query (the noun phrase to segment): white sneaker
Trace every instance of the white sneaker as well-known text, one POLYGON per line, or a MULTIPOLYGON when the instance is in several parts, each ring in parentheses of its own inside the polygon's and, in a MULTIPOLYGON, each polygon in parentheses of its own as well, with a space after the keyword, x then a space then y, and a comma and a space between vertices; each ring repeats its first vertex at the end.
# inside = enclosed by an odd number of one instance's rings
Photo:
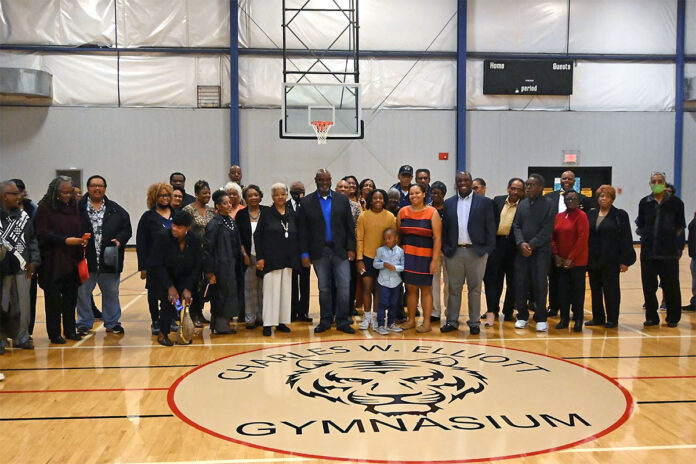
POLYGON ((526 320, 517 320, 515 323, 514 327, 518 329, 525 329, 528 323, 526 320))
MULTIPOLYGON (((370 325, 373 330, 377 330, 378 326, 378 321, 377 314, 374 310, 371 314, 372 314, 370 325)), ((385 322, 383 321, 382 321, 383 323, 385 322)))
POLYGON ((385 327, 383 326, 379 326, 376 328, 376 332, 381 335, 387 335, 389 334, 389 330, 385 327))
POLYGON ((547 322, 537 322, 536 327, 536 331, 539 332, 547 332, 548 330, 548 326, 547 322))
POLYGON ((363 318, 360 324, 359 325, 359 329, 362 330, 366 330, 373 324, 372 319, 372 315, 373 313, 369 312, 371 313, 365 313, 363 314, 363 318))
POLYGON ((403 329, 396 324, 397 323, 392 323, 388 328, 389 331, 391 332, 398 333, 403 332, 403 329))
POLYGON ((5 378, 4 374, 0 373, 0 381, 3 381, 5 378))

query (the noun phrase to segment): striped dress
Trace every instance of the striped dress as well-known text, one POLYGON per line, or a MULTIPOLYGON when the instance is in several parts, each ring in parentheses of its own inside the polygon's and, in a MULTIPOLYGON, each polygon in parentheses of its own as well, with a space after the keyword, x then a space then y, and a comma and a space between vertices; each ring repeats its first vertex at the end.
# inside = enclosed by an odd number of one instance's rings
POLYGON ((408 206, 399 210, 401 243, 405 256, 403 279, 406 284, 421 286, 432 286, 433 276, 430 272, 430 265, 433 255, 433 238, 432 219, 433 215, 438 213, 435 208, 428 206, 422 211, 414 212, 408 206))

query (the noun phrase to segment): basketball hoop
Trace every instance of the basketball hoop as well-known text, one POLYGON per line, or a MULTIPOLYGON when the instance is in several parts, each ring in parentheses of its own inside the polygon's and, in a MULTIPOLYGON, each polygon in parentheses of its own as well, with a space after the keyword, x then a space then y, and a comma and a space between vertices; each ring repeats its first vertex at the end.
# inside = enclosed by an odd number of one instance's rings
POLYGON ((317 144, 326 144, 327 135, 332 125, 334 124, 333 121, 312 121, 310 123, 313 127, 315 134, 317 138, 317 144))

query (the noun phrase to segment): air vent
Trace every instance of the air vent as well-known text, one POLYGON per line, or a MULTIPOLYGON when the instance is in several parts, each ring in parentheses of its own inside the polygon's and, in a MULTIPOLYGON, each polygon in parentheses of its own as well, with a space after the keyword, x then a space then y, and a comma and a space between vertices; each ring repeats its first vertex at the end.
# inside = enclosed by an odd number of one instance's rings
POLYGON ((197 86, 197 96, 198 108, 221 108, 221 86, 197 86))

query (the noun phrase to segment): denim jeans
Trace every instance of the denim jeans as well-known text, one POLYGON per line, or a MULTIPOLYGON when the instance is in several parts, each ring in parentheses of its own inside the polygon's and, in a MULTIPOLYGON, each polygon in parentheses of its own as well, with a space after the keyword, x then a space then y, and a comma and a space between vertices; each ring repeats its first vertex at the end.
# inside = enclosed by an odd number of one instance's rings
POLYGON ((340 327, 351 324, 350 315, 348 308, 350 279, 350 262, 346 259, 342 259, 336 256, 332 248, 327 246, 325 247, 321 258, 313 261, 314 270, 318 280, 320 312, 320 323, 325 324, 331 324, 335 316, 336 326, 340 327), (332 294, 332 284, 335 283, 336 289, 336 295, 335 302, 332 294))
POLYGON ((91 329, 94 323, 94 318, 91 304, 92 294, 97 284, 102 294, 102 309, 104 321, 104 326, 109 330, 119 323, 121 312, 119 297, 120 274, 116 273, 98 273, 90 273, 90 278, 79 287, 78 292, 78 301, 77 308, 78 316, 77 327, 91 329))
POLYGON ((400 303, 400 295, 401 285, 391 288, 383 286, 377 283, 374 283, 378 286, 379 296, 379 301, 377 313, 377 320, 378 326, 382 327, 385 326, 385 314, 387 319, 386 324, 387 327, 395 322, 397 309, 400 303))

